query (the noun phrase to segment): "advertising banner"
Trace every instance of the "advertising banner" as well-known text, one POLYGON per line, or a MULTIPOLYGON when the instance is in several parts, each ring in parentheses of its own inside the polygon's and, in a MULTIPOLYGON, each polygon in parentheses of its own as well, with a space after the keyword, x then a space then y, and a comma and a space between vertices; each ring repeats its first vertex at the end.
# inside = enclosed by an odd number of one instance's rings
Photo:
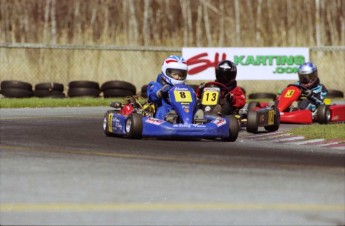
POLYGON ((238 71, 237 76, 237 80, 298 80, 297 71, 299 66, 305 62, 309 61, 309 48, 280 48, 273 48, 182 48, 182 55, 187 61, 189 68, 187 80, 215 80, 215 67, 220 61, 225 59, 233 61, 237 66, 238 71))

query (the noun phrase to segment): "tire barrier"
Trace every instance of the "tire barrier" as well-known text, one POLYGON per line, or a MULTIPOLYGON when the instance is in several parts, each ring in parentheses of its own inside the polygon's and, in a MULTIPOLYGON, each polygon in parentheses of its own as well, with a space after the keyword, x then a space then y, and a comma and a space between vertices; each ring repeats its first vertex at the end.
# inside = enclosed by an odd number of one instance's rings
POLYGON ((338 90, 334 90, 330 89, 331 90, 328 90, 327 98, 344 98, 344 93, 342 91, 338 90))
POLYGON ((67 92, 68 97, 99 97, 100 95, 100 90, 99 85, 97 82, 91 81, 86 81, 80 80, 78 81, 71 81, 68 86, 69 86, 68 94, 67 92))
POLYGON ((148 85, 146 84, 147 85, 143 85, 141 88, 141 90, 140 95, 145 98, 147 98, 147 89, 148 85))
POLYGON ((113 81, 108 81, 102 84, 101 89, 104 98, 117 97, 124 97, 134 95, 136 94, 136 87, 132 84, 126 81, 112 80, 113 81))
POLYGON ((47 82, 45 83, 39 83, 35 85, 34 95, 35 97, 44 98, 64 98, 67 96, 63 93, 64 89, 64 85, 59 83, 51 82, 47 82))
POLYGON ((270 99, 275 100, 276 98, 276 94, 272 93, 268 93, 262 92, 264 93, 252 93, 248 95, 248 99, 270 99))
POLYGON ((31 84, 23 81, 11 80, 4 80, 6 81, 2 81, 0 85, 1 90, 1 94, 5 97, 12 98, 26 98, 31 97, 34 95, 31 84))

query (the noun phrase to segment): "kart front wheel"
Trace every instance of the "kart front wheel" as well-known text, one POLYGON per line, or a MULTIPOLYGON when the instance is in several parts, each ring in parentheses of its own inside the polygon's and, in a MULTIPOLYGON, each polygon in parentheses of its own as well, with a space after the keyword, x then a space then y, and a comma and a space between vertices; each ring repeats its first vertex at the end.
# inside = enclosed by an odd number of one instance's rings
POLYGON ((331 113, 329 107, 326 105, 319 105, 317 109, 317 121, 321 124, 328 124, 330 120, 331 116, 331 113))
POLYGON ((248 110, 247 119, 247 128, 246 126, 247 132, 253 133, 257 133, 259 124, 259 120, 257 111, 253 110, 249 111, 248 110))
POLYGON ((227 116, 230 122, 229 125, 229 137, 223 139, 224 141, 228 141, 235 142, 238 137, 239 132, 240 128, 238 121, 238 120, 234 115, 230 115, 228 116, 227 116))
POLYGON ((142 136, 143 123, 142 122, 142 115, 137 113, 133 113, 129 115, 126 121, 125 128, 126 135, 128 138, 135 139, 140 139, 142 136))
POLYGON ((275 107, 274 110, 274 124, 269 126, 264 126, 265 129, 270 132, 273 132, 278 130, 280 126, 280 113, 278 109, 278 108, 275 107))

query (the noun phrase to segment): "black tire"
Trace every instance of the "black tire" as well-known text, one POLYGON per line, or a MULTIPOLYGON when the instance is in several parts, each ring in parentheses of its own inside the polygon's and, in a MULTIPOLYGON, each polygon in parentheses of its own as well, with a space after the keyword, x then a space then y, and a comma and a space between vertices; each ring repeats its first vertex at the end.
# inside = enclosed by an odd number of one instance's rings
POLYGON ((33 96, 33 91, 31 90, 16 88, 6 88, 1 90, 1 94, 6 97, 11 98, 29 98, 33 96))
POLYGON ((280 126, 280 114, 279 109, 275 107, 274 110, 275 111, 274 114, 275 114, 274 117, 274 125, 268 126, 264 126, 265 130, 270 131, 268 132, 273 132, 278 130, 280 126))
POLYGON ((127 137, 133 139, 140 139, 142 136, 143 123, 142 122, 142 115, 137 113, 133 113, 129 115, 126 121, 125 129, 127 137))
POLYGON ((46 97, 51 98, 64 98, 66 97, 64 93, 60 91, 54 90, 36 90, 34 91, 34 95, 35 97, 44 98, 46 97))
POLYGON ((141 96, 145 98, 147 98, 147 89, 148 85, 143 85, 141 88, 141 96))
POLYGON ((331 116, 331 113, 329 107, 326 105, 319 105, 317 109, 317 121, 321 124, 328 124, 330 120, 331 116))
POLYGON ((256 107, 260 106, 259 102, 255 101, 251 101, 248 105, 247 110, 248 112, 251 111, 256 107))
POLYGON ((125 81, 121 81, 116 80, 112 81, 108 81, 102 84, 101 89, 104 93, 105 90, 112 89, 121 89, 128 90, 132 91, 132 93, 136 94, 136 87, 131 83, 125 81))
POLYGON ((258 129, 259 119, 258 120, 258 115, 257 111, 251 110, 252 111, 248 111, 247 120, 247 126, 246 128, 247 132, 253 133, 257 133, 258 129))
POLYGON ((99 84, 99 83, 92 81, 86 81, 81 80, 77 81, 71 81, 68 86, 69 86, 70 90, 72 88, 88 88, 95 89, 99 90, 100 89, 99 84))
POLYGON ((11 89, 9 88, 21 89, 25 90, 32 91, 32 85, 29 83, 21 81, 13 80, 4 80, 6 81, 2 81, 0 85, 1 89, 11 89))
POLYGON ((237 140, 240 128, 238 120, 234 115, 230 115, 226 117, 230 120, 229 129, 229 136, 228 138, 224 138, 221 140, 233 142, 237 140))
POLYGON ((35 91, 40 90, 47 90, 52 91, 50 90, 58 91, 62 92, 64 89, 64 85, 60 83, 48 82, 44 83, 39 83, 35 85, 35 91))
POLYGON ((103 96, 104 98, 115 97, 123 97, 135 95, 135 93, 131 92, 133 91, 122 89, 110 89, 103 91, 103 96))
POLYGON ((106 136, 111 137, 115 137, 116 135, 110 132, 109 127, 109 123, 110 123, 109 119, 109 115, 112 113, 116 113, 115 112, 114 110, 109 110, 111 111, 107 111, 104 116, 103 123, 103 131, 106 136))
POLYGON ((328 90, 327 98, 344 98, 344 93, 342 91, 338 90, 328 90))
POLYGON ((276 94, 272 93, 251 93, 250 95, 249 93, 248 99, 274 99, 272 100, 276 99, 276 94))
POLYGON ((99 89, 89 88, 70 88, 68 91, 68 96, 71 97, 99 97, 100 91, 99 89))

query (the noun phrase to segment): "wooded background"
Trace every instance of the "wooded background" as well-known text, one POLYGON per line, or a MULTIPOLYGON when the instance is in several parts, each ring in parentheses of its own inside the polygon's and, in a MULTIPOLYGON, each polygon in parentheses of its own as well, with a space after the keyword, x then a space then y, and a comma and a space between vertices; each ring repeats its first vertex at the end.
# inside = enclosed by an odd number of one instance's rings
POLYGON ((0 42, 7 42, 63 44, 86 44, 164 46, 235 46, 246 47, 279 46, 322 46, 345 45, 345 0, 21 0, 20 0, 0 0, 0 26, 1 31, 0 42))
MULTIPOLYGON (((45 82, 59 82, 67 85, 70 80, 94 80, 100 83, 110 80, 125 80, 133 83, 138 88, 155 79, 164 58, 171 54, 181 54, 182 47, 311 47, 310 59, 318 66, 321 81, 330 88, 345 91, 345 0, 0 0, 0 57, 1 61, 0 74, 1 80, 10 79, 24 80, 32 83, 45 82), (150 47, 176 49, 173 51, 151 51, 150 47), (41 44, 46 47, 38 48, 28 47, 28 43, 41 44), (7 44, 19 44, 19 47, 9 48, 7 44), (121 51, 111 47, 124 47, 121 51), (67 49, 58 45, 70 45, 67 49), (79 46, 94 47, 84 49, 79 46), (133 51, 133 47, 138 49, 133 51)), ((248 92, 256 92, 265 91, 274 92, 286 86, 290 81, 240 81, 239 85, 246 88, 248 92)))

